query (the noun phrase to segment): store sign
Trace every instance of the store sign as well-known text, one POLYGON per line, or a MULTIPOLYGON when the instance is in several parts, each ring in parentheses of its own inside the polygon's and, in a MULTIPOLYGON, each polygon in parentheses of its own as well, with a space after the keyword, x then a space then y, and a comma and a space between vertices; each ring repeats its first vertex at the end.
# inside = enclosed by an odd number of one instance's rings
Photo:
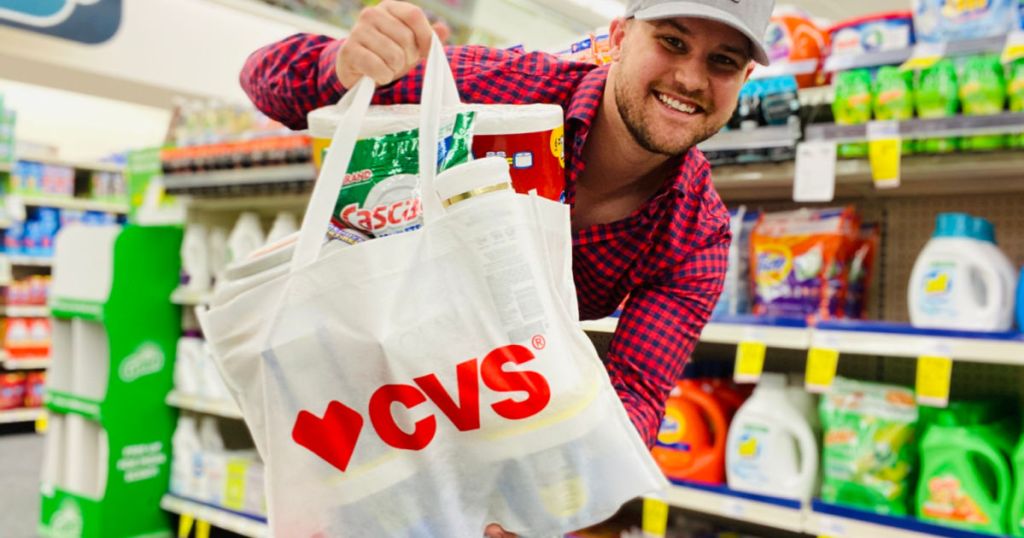
POLYGON ((0 24, 87 44, 98 44, 110 40, 120 28, 122 16, 122 0, 0 0, 0 24))

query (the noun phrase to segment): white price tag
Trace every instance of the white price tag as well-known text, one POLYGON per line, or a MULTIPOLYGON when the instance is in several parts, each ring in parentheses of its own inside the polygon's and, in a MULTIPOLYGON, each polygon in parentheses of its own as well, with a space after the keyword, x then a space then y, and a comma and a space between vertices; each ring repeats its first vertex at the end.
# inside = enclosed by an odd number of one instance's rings
POLYGON ((835 194, 837 147, 836 142, 821 141, 800 143, 797 148, 793 196, 793 200, 797 202, 832 202, 835 194))
POLYGON ((4 208, 9 219, 13 221, 25 221, 27 218, 25 205, 21 197, 17 196, 6 196, 5 201, 4 208))
POLYGON ((826 516, 820 516, 819 523, 818 534, 823 537, 834 538, 843 538, 847 536, 847 532, 846 525, 840 520, 826 516))
POLYGON ((887 120, 885 121, 872 121, 867 124, 866 129, 867 138, 869 141, 894 138, 899 136, 899 121, 887 120))
POLYGON ((1024 58, 1024 32, 1020 31, 1013 31, 1008 34, 1002 55, 1002 63, 1010 63, 1022 58, 1024 58))
POLYGON ((724 515, 734 518, 741 518, 745 516, 746 508, 742 501, 733 499, 728 499, 722 502, 722 511, 724 515))

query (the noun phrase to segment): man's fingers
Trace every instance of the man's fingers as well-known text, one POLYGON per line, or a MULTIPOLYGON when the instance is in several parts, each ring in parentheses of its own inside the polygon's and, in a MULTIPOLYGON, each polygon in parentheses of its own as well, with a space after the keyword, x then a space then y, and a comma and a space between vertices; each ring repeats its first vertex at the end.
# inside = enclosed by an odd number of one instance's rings
POLYGON ((378 30, 377 27, 368 27, 363 29, 360 38, 360 44, 366 49, 372 52, 382 60, 384 64, 388 66, 393 73, 392 77, 396 77, 408 70, 407 53, 401 46, 390 37, 378 30))
POLYGON ((516 535, 509 533, 499 526, 500 525, 492 524, 485 529, 485 538, 516 538, 516 535))
POLYGON ((428 19, 422 9, 415 5, 402 2, 385 2, 379 6, 383 8, 390 14, 403 23, 412 32, 415 37, 415 42, 421 58, 425 58, 429 52, 433 31, 428 19))
POLYGON ((386 17, 382 17, 380 21, 374 21, 373 25, 373 29, 382 36, 401 48, 403 55, 403 69, 417 64, 420 59, 418 45, 415 34, 406 24, 388 13, 386 17))
POLYGON ((379 85, 384 85, 393 81, 395 77, 395 72, 387 65, 383 59, 374 52, 368 49, 364 46, 359 46, 350 52, 349 58, 352 64, 351 69, 374 80, 379 85))
POLYGON ((433 30, 438 36, 439 40, 443 43, 447 42, 451 36, 451 30, 449 26, 443 21, 436 21, 432 26, 433 30))

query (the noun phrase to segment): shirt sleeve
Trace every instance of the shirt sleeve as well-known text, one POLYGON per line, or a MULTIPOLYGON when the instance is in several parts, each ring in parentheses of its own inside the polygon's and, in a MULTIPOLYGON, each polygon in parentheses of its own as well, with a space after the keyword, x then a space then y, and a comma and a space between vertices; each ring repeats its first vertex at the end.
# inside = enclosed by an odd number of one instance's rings
POLYGON ((706 239, 703 245, 693 250, 681 265, 670 270, 657 282, 642 286, 631 294, 622 312, 606 358, 606 366, 613 384, 631 419, 649 448, 655 444, 669 393, 678 381, 711 314, 722 290, 728 262, 728 252, 731 239, 728 223, 719 216, 711 219, 701 219, 700 227, 706 239))

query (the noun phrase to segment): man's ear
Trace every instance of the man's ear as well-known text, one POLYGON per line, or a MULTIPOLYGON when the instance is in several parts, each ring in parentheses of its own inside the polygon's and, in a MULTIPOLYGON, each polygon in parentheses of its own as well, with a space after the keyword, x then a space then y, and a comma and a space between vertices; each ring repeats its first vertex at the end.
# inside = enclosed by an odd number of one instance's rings
POLYGON ((622 44, 624 43, 626 29, 633 21, 619 17, 611 21, 609 29, 609 39, 610 51, 613 61, 618 61, 621 55, 622 44))
POLYGON ((756 63, 754 61, 750 61, 747 66, 744 78, 744 82, 749 81, 753 71, 756 67, 756 63))

